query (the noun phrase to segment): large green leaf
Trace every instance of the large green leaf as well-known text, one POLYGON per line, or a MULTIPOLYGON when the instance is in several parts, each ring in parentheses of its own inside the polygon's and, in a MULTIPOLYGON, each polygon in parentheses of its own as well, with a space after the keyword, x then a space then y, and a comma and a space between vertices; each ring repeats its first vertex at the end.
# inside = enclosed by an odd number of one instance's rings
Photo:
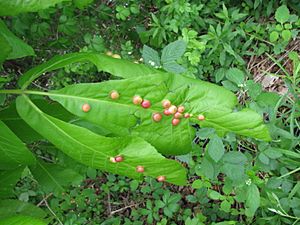
POLYGON ((35 12, 44 9, 48 8, 57 4, 58 3, 65 1, 71 1, 69 0, 0 0, 0 16, 11 16, 26 12, 35 12))
POLYGON ((155 75, 148 75, 146 80, 144 77, 139 77, 122 80, 117 80, 91 84, 78 84, 69 86, 57 91, 54 91, 49 94, 52 99, 59 102, 71 112, 76 115, 92 122, 98 124, 120 136, 132 134, 140 136, 156 147, 161 153, 168 154, 183 154, 189 152, 192 147, 191 143, 194 137, 194 129, 190 126, 190 122, 197 123, 204 127, 214 127, 219 134, 227 132, 234 132, 238 134, 261 139, 266 140, 270 139, 268 131, 263 122, 261 117, 255 112, 248 109, 238 112, 232 112, 236 102, 236 98, 232 93, 218 86, 209 83, 171 74, 157 74, 155 75), (152 113, 164 111, 161 105, 162 99, 169 99, 174 105, 185 105, 186 111, 196 116, 189 119, 182 119, 178 126, 172 126, 171 122, 172 118, 166 116, 158 123, 153 122, 152 117, 152 113), (132 103, 132 96, 139 95, 146 99, 150 100, 152 104, 151 108, 145 109, 132 103), (120 94, 119 100, 110 100, 109 93, 113 90, 117 90, 120 94), (87 113, 81 111, 81 105, 88 102, 91 106, 91 110, 87 113), (196 119, 197 114, 203 114, 207 118, 201 122, 196 119))
POLYGON ((0 169, 4 170, 8 170, 16 168, 20 166, 21 165, 31 165, 35 163, 35 159, 33 155, 26 147, 16 135, 1 121, 0 122, 0 155, 1 153, 0 162, 0 169))
POLYGON ((80 162, 91 167, 137 179, 142 178, 142 175, 136 172, 136 167, 140 165, 145 167, 144 175, 154 177, 161 175, 166 176, 166 181, 183 186, 186 182, 186 171, 181 164, 173 160, 166 159, 161 155, 149 144, 140 138, 134 137, 111 138, 98 135, 84 128, 61 121, 46 114, 36 107, 27 96, 23 95, 17 98, 17 110, 21 117, 33 128, 39 133, 46 138, 66 154, 80 162), (110 158, 121 154, 124 158, 124 161, 119 163, 110 162, 110 158))
MULTIPOLYGON (((20 117, 16 109, 16 104, 14 100, 9 106, 0 110, 0 119, 24 142, 29 143, 40 140, 44 138, 41 136, 34 130, 25 122, 20 117)), ((50 115, 65 121, 69 121, 74 119, 74 115, 73 115, 66 110, 59 104, 55 102, 46 100, 42 98, 40 99, 34 99, 33 101, 41 110, 50 115)))
POLYGON ((73 54, 68 54, 61 56, 55 56, 50 60, 36 67, 35 67, 28 71, 19 79, 18 84, 24 89, 34 80, 44 73, 64 67, 70 64, 80 62, 84 62, 88 61, 96 65, 99 70, 107 72, 120 77, 127 78, 139 76, 144 76, 149 74, 158 73, 158 71, 153 68, 148 67, 144 65, 132 63, 126 60, 122 60, 113 58, 105 55, 93 53, 71 53, 73 54))
POLYGON ((82 61, 89 61, 97 65, 98 69, 128 79, 104 82, 99 84, 82 84, 69 86, 61 90, 49 93, 50 97, 54 100, 58 101, 70 111, 75 114, 99 125, 121 136, 130 134, 139 135, 156 147, 160 152, 168 154, 183 154, 191 150, 191 143, 194 136, 194 130, 189 126, 190 122, 198 123, 202 126, 212 127, 216 129, 219 134, 223 134, 227 132, 234 132, 238 134, 265 140, 270 140, 268 129, 264 125, 261 117, 253 111, 246 109, 239 112, 233 112, 234 108, 237 104, 237 100, 234 94, 219 86, 206 82, 164 72, 150 68, 144 65, 138 65, 125 60, 111 58, 100 54, 87 53, 77 54, 56 57, 49 61, 27 72, 20 80, 19 84, 24 88, 28 86, 30 82, 38 77, 43 73, 59 68, 71 63, 82 61), (194 117, 190 119, 183 119, 179 126, 175 127, 171 126, 171 117, 165 118, 159 123, 152 123, 151 116, 153 112, 162 111, 161 102, 165 98, 170 99, 175 105, 184 104, 188 111, 194 115, 203 114, 207 117, 205 121, 200 122, 194 117), (149 110, 133 105, 131 99, 136 94, 140 95, 144 98, 151 100, 152 106, 149 110), (108 97, 111 90, 117 90, 121 95, 120 99, 116 101, 111 101, 108 97), (92 110, 88 113, 81 112, 81 105, 86 102, 92 105, 92 110))
POLYGON ((10 217, 17 215, 22 215, 29 216, 42 219, 47 215, 43 210, 36 206, 32 204, 25 202, 13 199, 6 199, 0 201, 0 219, 2 219, 10 217))
POLYGON ((0 171, 0 199, 2 198, 6 198, 10 197, 13 193, 13 189, 20 178, 22 173, 24 169, 24 167, 20 167, 13 170, 0 171))
MULTIPOLYGON (((1 20, 0 21, 0 35, 1 39, 5 39, 7 44, 10 46, 11 50, 12 51, 7 52, 6 55, 6 59, 12 59, 21 58, 27 56, 31 56, 35 54, 34 51, 31 46, 27 45, 26 43, 16 36, 6 27, 5 23, 1 20)), ((0 13, 3 8, 6 12, 6 9, 1 6, 1 0, 0 1, 0 13)), ((0 57, 1 58, 3 58, 3 56, 0 57)))
POLYGON ((55 164, 46 163, 41 161, 37 161, 37 163, 35 166, 31 166, 30 169, 34 177, 39 183, 40 184, 42 189, 46 192, 60 192, 64 191, 64 186, 67 186, 74 183, 79 183, 83 178, 82 176, 72 169, 70 168, 66 168, 62 166, 55 164))
POLYGON ((25 216, 17 215, 19 216, 15 216, 1 220, 0 221, 0 225, 46 225, 48 224, 39 219, 27 216, 25 216))

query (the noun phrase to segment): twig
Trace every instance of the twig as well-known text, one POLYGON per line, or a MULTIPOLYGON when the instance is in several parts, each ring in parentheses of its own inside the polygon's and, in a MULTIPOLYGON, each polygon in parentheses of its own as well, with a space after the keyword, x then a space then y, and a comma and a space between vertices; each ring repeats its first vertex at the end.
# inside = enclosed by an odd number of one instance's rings
POLYGON ((134 204, 127 206, 124 207, 111 212, 110 215, 112 215, 119 212, 124 210, 128 208, 130 208, 134 206, 137 206, 142 203, 137 203, 139 204, 134 204))
POLYGON ((41 206, 45 200, 46 200, 54 194, 52 193, 51 193, 47 195, 37 204, 37 207, 41 206))

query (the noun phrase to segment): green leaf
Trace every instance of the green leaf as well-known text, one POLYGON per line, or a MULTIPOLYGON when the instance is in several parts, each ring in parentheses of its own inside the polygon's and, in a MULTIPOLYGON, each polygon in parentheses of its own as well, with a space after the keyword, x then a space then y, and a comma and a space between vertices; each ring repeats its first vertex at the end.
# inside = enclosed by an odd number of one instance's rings
POLYGON ((207 146, 207 149, 208 153, 212 159, 216 162, 217 162, 221 159, 224 154, 225 150, 223 144, 222 139, 215 135, 213 138, 211 138, 207 146))
POLYGON ((160 58, 158 52, 146 45, 143 46, 142 55, 143 59, 145 64, 149 65, 153 67, 159 67, 160 65, 160 58))
POLYGON ((170 62, 175 61, 181 57, 184 53, 186 49, 186 42, 182 40, 178 40, 169 44, 162 50, 162 54, 161 59, 162 63, 166 63, 170 62))
POLYGON ((221 82, 224 87, 229 90, 235 92, 239 90, 239 89, 235 84, 228 80, 223 81, 221 82))
POLYGON ((236 151, 230 151, 232 152, 228 152, 224 155, 223 160, 224 163, 237 164, 242 165, 246 164, 247 160, 247 158, 243 153, 236 151))
POLYGON ((279 33, 276 31, 272 31, 269 36, 270 42, 276 42, 277 41, 279 37, 279 33))
POLYGON ((261 162, 267 165, 269 164, 270 160, 267 156, 267 155, 263 153, 265 152, 261 152, 258 157, 261 162))
POLYGON ((20 167, 18 168, 13 169, 15 170, 0 171, 0 199, 2 198, 6 198, 10 197, 13 193, 13 190, 16 184, 20 178, 22 173, 24 169, 24 167, 20 167))
MULTIPOLYGON (((0 37, 1 37, 0 41, 1 41, 2 45, 6 43, 10 46, 11 50, 11 51, 8 52, 7 46, 6 48, 6 52, 5 54, 2 52, 1 54, 2 56, 0 57, 1 59, 2 60, 4 56, 2 54, 7 55, 6 59, 11 59, 22 58, 22 57, 35 55, 34 51, 31 46, 27 45, 26 43, 16 36, 6 27, 5 23, 1 20, 0 21, 0 37), (1 39, 4 39, 6 40, 6 42, 2 43, 1 39)), ((1 0, 0 1, 0 13, 3 8, 1 5, 1 0)), ((4 10, 7 11, 7 9, 4 10)))
POLYGON ((190 151, 192 147, 191 143, 193 139, 195 131, 189 124, 191 122, 199 123, 204 127, 212 127, 216 129, 217 133, 222 133, 230 131, 243 135, 261 138, 266 140, 270 140, 267 128, 263 124, 262 118, 256 113, 248 109, 243 110, 239 112, 234 112, 230 109, 235 103, 236 99, 232 94, 219 87, 200 81, 170 74, 157 74, 146 78, 140 77, 130 79, 110 81, 100 83, 71 85, 60 90, 54 91, 49 94, 52 99, 59 102, 71 112, 76 115, 97 124, 119 136, 125 136, 131 134, 138 135, 146 140, 156 147, 159 151, 165 154, 184 154, 190 151), (175 127, 171 125, 172 118, 164 116, 162 120, 158 123, 153 122, 151 114, 162 111, 161 101, 166 98, 176 105, 185 105, 187 112, 191 113, 195 115, 204 114, 207 119, 201 122, 194 117, 190 119, 182 119, 179 125, 175 127), (145 109, 132 103, 132 96, 139 95, 146 99, 150 100, 152 104, 151 108, 145 109), (117 90, 120 94, 120 99, 112 101, 109 97, 109 93, 113 90, 117 90), (83 103, 89 103, 92 109, 88 113, 84 113, 81 109, 83 103), (176 142, 172 140, 181 140, 176 142))
POLYGON ((264 153, 265 155, 272 159, 276 159, 281 157, 282 155, 282 153, 275 148, 269 148, 265 150, 264 153))
POLYGON ((112 58, 98 54, 73 54, 74 59, 68 54, 64 62, 62 57, 54 59, 31 70, 23 76, 24 83, 23 88, 27 86, 28 82, 38 77, 41 73, 65 66, 70 63, 86 59, 93 61, 101 69, 114 75, 124 77, 133 77, 123 80, 113 80, 101 83, 72 85, 60 90, 51 92, 47 94, 54 100, 59 102, 72 113, 91 122, 95 123, 117 135, 124 136, 131 134, 138 135, 153 145, 161 152, 167 154, 183 154, 189 152, 192 148, 191 144, 195 134, 194 129, 190 126, 190 122, 198 123, 204 127, 214 127, 219 135, 228 132, 234 132, 238 134, 257 138, 265 140, 271 140, 268 131, 259 115, 253 111, 246 109, 239 112, 233 112, 233 109, 238 102, 234 94, 219 86, 198 80, 168 73, 164 73, 157 70, 152 70, 145 66, 136 64, 123 60, 112 58), (188 119, 182 119, 180 124, 175 127, 171 125, 172 117, 164 117, 160 123, 154 123, 151 118, 153 112, 162 112, 161 101, 166 98, 170 99, 173 104, 178 105, 184 104, 187 111, 195 115, 196 116, 188 119), (131 103, 133 95, 139 95, 151 101, 152 105, 151 109, 144 109, 131 103), (113 101, 109 97, 109 93, 113 90, 117 90, 120 94, 120 99, 113 101), (92 108, 89 113, 82 112, 81 107, 83 103, 89 103, 92 108), (205 114, 206 121, 199 122, 196 117, 199 114, 205 114))
POLYGON ((158 71, 153 68, 140 64, 130 63, 129 61, 125 60, 116 59, 105 55, 93 53, 72 53, 61 56, 55 56, 50 60, 28 71, 19 79, 18 84, 24 89, 33 81, 41 75, 47 72, 61 68, 62 68, 73 63, 84 62, 88 61, 96 65, 99 71, 107 72, 120 77, 127 78, 141 76, 158 73, 158 71))
POLYGON ((173 160, 166 159, 156 151, 156 149, 142 139, 135 137, 126 137, 118 138, 104 137, 96 134, 84 128, 67 123, 52 117, 44 113, 31 102, 29 98, 23 95, 17 98, 17 110, 20 115, 29 125, 55 145, 59 149, 77 161, 91 167, 118 174, 127 176, 136 179, 142 178, 141 174, 136 172, 136 167, 140 165, 145 167, 145 171, 143 175, 147 176, 156 177, 160 175, 166 176, 166 181, 172 183, 179 185, 186 185, 186 171, 181 164, 173 160), (110 159, 118 155, 122 155, 125 161, 118 163, 113 163, 110 159))
MULTIPOLYGON (((27 123, 22 120, 17 112, 16 107, 16 103, 14 100, 9 106, 1 110, 0 111, 0 119, 23 141, 28 143, 43 139, 43 137, 33 130, 27 123)), ((44 99, 34 99, 33 101, 41 110, 50 115, 65 121, 69 121, 75 117, 63 108, 60 104, 53 102, 48 101, 44 99)), ((80 124, 80 122, 76 121, 77 122, 80 124)))
POLYGON ((11 16, 26 12, 35 12, 48 8, 64 1, 71 1, 69 0, 0 0, 0 16, 11 16))
POLYGON ((178 64, 179 63, 173 62, 166 62, 168 63, 163 63, 163 69, 169 72, 173 73, 178 74, 182 73, 186 71, 186 69, 178 64))
POLYGON ((11 199, 0 200, 0 219, 2 219, 10 217, 17 215, 21 215, 34 217, 36 218, 43 219, 48 214, 38 207, 34 205, 29 203, 11 199))
POLYGON ((246 216, 251 217, 253 217, 256 211, 260 205, 260 195, 259 190, 256 185, 252 183, 249 187, 248 185, 246 196, 246 211, 245 209, 246 216))
POLYGON ((46 225, 48 224, 39 219, 27 216, 23 216, 20 215, 16 216, 8 218, 1 220, 0 221, 0 225, 34 225, 46 225))
POLYGON ((220 193, 213 190, 210 190, 208 193, 209 198, 213 199, 214 200, 219 200, 222 196, 220 193))
POLYGON ((35 158, 33 155, 26 147, 16 135, 1 121, 0 122, 0 155, 1 153, 0 162, 0 169, 5 170, 15 169, 21 165, 31 165, 35 164, 35 158))
POLYGON ((46 192, 54 192, 56 193, 64 191, 64 187, 69 185, 72 184, 80 183, 81 180, 82 182, 83 176, 77 173, 77 172, 70 168, 66 168, 62 166, 55 164, 45 163, 41 161, 38 161, 35 167, 31 165, 30 169, 34 177, 39 183, 40 184, 42 189, 46 192))
MULTIPOLYGON (((11 53, 12 49, 12 48, 4 37, 0 34, 0 47, 1 51, 0 56, 0 68, 2 64, 5 60, 6 60, 9 54, 11 53)), ((1 33, 1 29, 0 31, 1 33)))
POLYGON ((240 69, 234 68, 230 68, 226 73, 226 78, 237 85, 238 86, 242 85, 244 82, 245 77, 244 73, 240 69))
POLYGON ((292 35, 291 31, 287 30, 283 30, 282 33, 282 37, 285 42, 291 41, 290 40, 292 36, 292 35))
POLYGON ((283 5, 278 8, 277 9, 275 14, 275 18, 277 21, 278 22, 282 24, 288 21, 290 16, 290 14, 289 10, 286 5, 283 5))
POLYGON ((73 0, 74 5, 80 9, 82 10, 83 9, 87 6, 91 4, 91 3, 95 1, 93 0, 73 0))

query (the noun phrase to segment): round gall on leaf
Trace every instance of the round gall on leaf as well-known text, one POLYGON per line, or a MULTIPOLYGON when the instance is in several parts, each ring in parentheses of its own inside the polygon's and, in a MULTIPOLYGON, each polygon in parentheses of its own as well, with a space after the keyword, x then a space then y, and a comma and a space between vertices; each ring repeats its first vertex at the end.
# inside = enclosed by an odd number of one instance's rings
POLYGON ((155 113, 152 115, 152 119, 156 122, 158 122, 162 119, 162 115, 159 113, 155 113))
POLYGON ((141 173, 145 172, 144 171, 144 167, 142 166, 137 166, 136 168, 136 172, 141 173))
POLYGON ((170 111, 167 109, 165 109, 163 113, 165 114, 163 115, 170 116, 171 115, 170 111))
POLYGON ((183 113, 185 109, 184 106, 179 106, 177 111, 180 113, 183 113))
POLYGON ((82 110, 83 112, 87 112, 90 111, 91 108, 89 104, 86 103, 82 105, 82 110))
POLYGON ((151 102, 148 100, 143 100, 141 104, 142 107, 145 108, 150 108, 151 106, 151 102))
POLYGON ((134 104, 137 105, 141 104, 143 100, 140 96, 134 96, 132 101, 133 101, 134 104))
POLYGON ((164 182, 166 179, 166 177, 164 176, 158 176, 157 179, 158 182, 164 182))
POLYGON ((110 94, 111 99, 115 100, 119 98, 120 95, 119 94, 117 91, 112 91, 110 94))
POLYGON ((110 157, 110 161, 113 163, 116 163, 115 157, 110 157))
POLYGON ((177 126, 180 122, 180 120, 175 118, 172 120, 172 125, 175 126, 177 126))
POLYGON ((173 105, 168 108, 170 109, 168 109, 171 114, 175 114, 177 111, 177 107, 174 105, 173 105))
POLYGON ((113 54, 112 57, 117 59, 121 59, 121 56, 117 54, 113 54))
POLYGON ((198 120, 202 121, 205 120, 205 116, 201 114, 199 115, 198 116, 198 120))
POLYGON ((190 118, 190 114, 189 113, 185 113, 184 116, 184 118, 190 118))
POLYGON ((108 56, 112 56, 114 54, 110 51, 107 51, 106 54, 108 56))
POLYGON ((163 108, 169 108, 171 106, 171 102, 168 100, 163 100, 162 103, 163 108))
POLYGON ((183 115, 181 113, 177 112, 174 114, 174 118, 178 119, 182 118, 183 115))
POLYGON ((122 156, 116 156, 115 159, 116 162, 122 162, 124 160, 122 156))

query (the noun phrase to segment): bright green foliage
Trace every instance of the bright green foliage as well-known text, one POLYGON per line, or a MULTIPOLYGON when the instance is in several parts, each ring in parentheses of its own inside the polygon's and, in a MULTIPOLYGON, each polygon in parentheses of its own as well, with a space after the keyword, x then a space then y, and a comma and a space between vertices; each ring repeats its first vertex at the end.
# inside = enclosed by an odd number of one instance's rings
MULTIPOLYGON (((6 26, 4 22, 0 19, 0 45, 4 47, 3 52, 1 52, 0 58, 0 62, 4 60, 5 59, 12 59, 21 58, 27 56, 31 56, 35 54, 33 49, 19 38, 12 33, 6 26)), ((0 9, 2 8, 0 2, 0 9)))
POLYGON ((28 97, 24 96, 20 96, 17 100, 17 110, 20 115, 29 125, 55 145, 55 146, 66 154, 80 162, 93 168, 97 168, 106 171, 123 175, 137 179, 142 178, 142 175, 136 172, 136 166, 140 165, 145 167, 144 175, 155 177, 162 175, 167 177, 166 181, 183 186, 186 182, 186 170, 177 162, 172 160, 166 159, 162 156, 149 144, 142 139, 134 137, 116 138, 103 137, 88 130, 62 121, 54 118, 42 112, 32 103, 28 97), (111 162, 110 158, 121 154, 124 158, 124 162, 116 163, 111 162))
MULTIPOLYGON (((248 109, 238 112, 232 112, 233 107, 236 105, 236 98, 232 93, 222 88, 212 84, 189 78, 172 74, 157 71, 157 74, 150 75, 139 74, 139 77, 122 80, 104 82, 97 84, 84 84, 72 85, 58 91, 54 91, 49 95, 52 99, 59 102, 71 112, 78 116, 100 125, 118 135, 125 136, 123 135, 136 134, 142 137, 156 147, 161 152, 165 154, 183 154, 191 151, 191 144, 194 134, 193 130, 188 123, 199 123, 198 119, 183 120, 178 126, 174 127, 171 124, 171 117, 166 117, 159 123, 154 123, 151 117, 152 113, 163 111, 161 104, 162 100, 169 99, 174 105, 185 105, 186 111, 195 115, 203 114, 207 119, 199 124, 201 125, 215 128, 219 134, 223 134, 229 131, 239 134, 266 140, 270 140, 267 128, 263 124, 261 117, 254 112, 248 109), (151 101, 152 105, 151 109, 144 109, 132 103, 132 97, 138 95, 151 101), (119 100, 110 100, 109 93, 113 90, 117 90, 120 94, 119 100), (80 106, 86 102, 93 108, 89 113, 83 113, 80 106)), ((113 74, 125 77, 128 75, 123 72, 123 65, 126 61, 111 59, 108 57, 99 55, 99 59, 101 58, 105 59, 107 63, 104 71, 112 71, 110 65, 117 67, 113 74)), ((127 62, 128 70, 132 65, 133 72, 135 64, 127 62)))
POLYGON ((0 123, 0 155, 1 153, 0 162, 0 169, 5 170, 15 169, 16 168, 23 165, 32 165, 35 163, 35 159, 33 155, 20 140, 1 120, 0 123))
POLYGON ((16 216, 8 218, 1 220, 0 221, 0 225, 34 225, 46 225, 48 224, 42 221, 42 220, 27 216, 23 216, 19 215, 20 216, 16 216))
POLYGON ((71 1, 69 0, 0 0, 0 16, 5 16, 16 15, 20 13, 29 12, 34 12, 51 7, 58 3, 65 1, 71 1))
POLYGON ((0 199, 6 198, 12 196, 13 194, 13 189, 15 186, 18 180, 19 180, 24 169, 24 167, 19 167, 12 170, 1 170, 0 173, 0 184, 1 182, 0 191, 0 199))
POLYGON ((25 216, 29 216, 37 218, 42 219, 46 216, 46 214, 43 210, 32 204, 24 202, 17 200, 9 199, 5 199, 7 200, 0 200, 0 220, 4 219, 5 218, 12 217, 16 215, 21 214, 25 216))
POLYGON ((71 184, 78 184, 83 178, 82 176, 71 168, 66 168, 62 166, 56 164, 50 163, 45 163, 41 161, 38 161, 36 165, 37 166, 31 166, 30 168, 31 172, 36 180, 38 181, 42 188, 45 192, 52 192, 56 193, 59 192, 64 191, 64 186, 68 186, 71 184))

